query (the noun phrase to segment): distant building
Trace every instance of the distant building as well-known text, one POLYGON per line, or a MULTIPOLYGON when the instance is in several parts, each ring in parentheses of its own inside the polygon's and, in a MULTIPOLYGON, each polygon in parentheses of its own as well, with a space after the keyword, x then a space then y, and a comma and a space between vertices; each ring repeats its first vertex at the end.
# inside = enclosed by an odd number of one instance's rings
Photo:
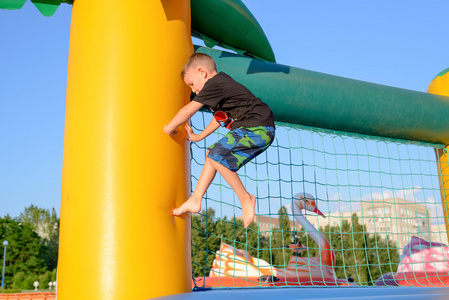
MULTIPOLYGON (((431 217, 429 209, 423 204, 398 198, 385 199, 361 202, 361 210, 352 212, 338 212, 326 214, 326 218, 307 212, 306 217, 309 222, 313 224, 315 228, 324 227, 330 224, 330 226, 340 226, 344 220, 350 222, 353 214, 356 214, 361 224, 365 226, 366 233, 375 234, 384 239, 387 237, 398 245, 396 246, 401 249, 410 242, 411 236, 416 236, 429 241, 442 242, 447 244, 447 237, 444 225, 439 225, 440 227, 431 226, 431 217)), ((259 227, 259 231, 269 235, 274 227, 279 227, 279 222, 277 218, 268 216, 256 216, 256 221, 259 227)), ((290 217, 290 225, 293 230, 301 230, 301 226, 290 217)))
POLYGON ((448 245, 448 237, 446 227, 444 223, 442 224, 435 224, 431 226, 431 241, 435 242, 439 242, 448 245))
MULTIPOLYGON (((255 220, 259 227, 259 231, 263 234, 270 235, 272 231, 275 227, 279 228, 279 219, 277 218, 272 217, 268 216, 262 216, 256 215, 256 219, 255 220)), ((298 223, 290 218, 289 220, 290 222, 290 226, 292 229, 296 227, 296 228, 300 228, 298 223)), ((237 217, 238 219, 242 219, 242 217, 237 217)))
POLYGON ((384 239, 387 235, 393 241, 397 243, 398 248, 402 248, 409 243, 412 236, 416 236, 424 239, 430 242, 430 212, 426 206, 422 204, 398 198, 378 200, 370 202, 362 202, 362 217, 368 233, 378 234, 384 239))

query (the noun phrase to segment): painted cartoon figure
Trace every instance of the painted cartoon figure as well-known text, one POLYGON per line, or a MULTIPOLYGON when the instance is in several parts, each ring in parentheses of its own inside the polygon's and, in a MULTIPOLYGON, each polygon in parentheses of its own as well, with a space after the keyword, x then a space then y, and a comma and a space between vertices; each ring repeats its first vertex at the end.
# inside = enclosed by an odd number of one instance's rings
POLYGON ((320 249, 318 257, 302 257, 301 253, 307 251, 307 248, 299 242, 295 244, 291 244, 287 246, 293 253, 286 268, 278 268, 274 267, 266 261, 252 257, 247 251, 235 248, 228 244, 222 243, 214 261, 209 276, 205 278, 196 278, 194 283, 198 286, 204 283, 207 286, 235 287, 282 285, 353 285, 346 280, 337 278, 334 271, 334 267, 336 263, 335 254, 332 247, 329 242, 305 217, 302 213, 302 210, 313 212, 324 217, 321 211, 318 210, 315 198, 311 195, 307 193, 299 193, 294 196, 293 206, 287 207, 297 221, 318 245, 320 249))

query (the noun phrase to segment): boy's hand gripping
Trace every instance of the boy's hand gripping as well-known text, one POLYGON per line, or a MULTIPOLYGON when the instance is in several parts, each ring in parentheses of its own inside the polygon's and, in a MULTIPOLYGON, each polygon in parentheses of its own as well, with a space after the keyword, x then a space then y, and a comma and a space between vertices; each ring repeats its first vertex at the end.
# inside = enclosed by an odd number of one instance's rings
POLYGON ((189 124, 187 124, 186 123, 185 128, 187 132, 188 136, 187 140, 193 142, 197 142, 202 140, 201 136, 197 134, 195 134, 193 130, 189 124))

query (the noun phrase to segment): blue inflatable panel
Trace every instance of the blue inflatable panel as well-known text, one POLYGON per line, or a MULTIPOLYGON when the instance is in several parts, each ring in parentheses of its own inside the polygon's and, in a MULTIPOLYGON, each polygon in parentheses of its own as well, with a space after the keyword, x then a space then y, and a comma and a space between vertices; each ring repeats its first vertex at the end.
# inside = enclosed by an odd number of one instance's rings
POLYGON ((406 287, 341 287, 337 288, 262 288, 240 289, 219 289, 193 292, 189 293, 154 298, 152 299, 167 300, 260 300, 264 299, 295 300, 324 299, 345 300, 349 299, 390 300, 445 300, 449 299, 449 288, 406 287))

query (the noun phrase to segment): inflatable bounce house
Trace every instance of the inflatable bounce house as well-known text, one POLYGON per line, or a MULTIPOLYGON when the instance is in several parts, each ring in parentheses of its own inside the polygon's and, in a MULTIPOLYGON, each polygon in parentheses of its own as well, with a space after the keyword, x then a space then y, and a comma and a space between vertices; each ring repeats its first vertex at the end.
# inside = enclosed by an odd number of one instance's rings
MULTIPOLYGON (((374 84, 277 64, 271 46, 258 22, 241 0, 140 0, 130 3, 120 0, 31 0, 43 15, 51 16, 61 4, 72 4, 64 141, 60 239, 57 296, 58 300, 103 299, 297 299, 348 299, 409 297, 413 299, 445 299, 449 296, 448 229, 449 170, 447 148, 449 141, 449 68, 438 75, 425 93, 374 84), (272 108, 277 126, 276 140, 266 152, 244 167, 243 183, 257 196, 256 219, 247 229, 243 227, 232 190, 219 177, 214 181, 203 202, 204 212, 174 218, 170 212, 186 200, 194 186, 203 163, 207 143, 223 135, 223 128, 203 142, 188 144, 185 131, 173 137, 165 135, 162 128, 189 99, 190 91, 178 77, 184 63, 194 51, 208 54, 214 58, 218 68, 246 86, 272 108), (436 232, 429 211, 422 203, 407 200, 398 193, 417 186, 427 195, 431 195, 444 215, 445 227, 436 232), (366 191, 380 191, 382 198, 362 199, 366 191), (192 36, 204 40, 205 47, 192 45, 192 36), (338 209, 350 205, 352 210, 338 209)), ((201 130, 211 115, 201 111, 190 121, 194 130, 201 130)), ((27 0, 0 0, 0 9, 20 9, 27 0)))

